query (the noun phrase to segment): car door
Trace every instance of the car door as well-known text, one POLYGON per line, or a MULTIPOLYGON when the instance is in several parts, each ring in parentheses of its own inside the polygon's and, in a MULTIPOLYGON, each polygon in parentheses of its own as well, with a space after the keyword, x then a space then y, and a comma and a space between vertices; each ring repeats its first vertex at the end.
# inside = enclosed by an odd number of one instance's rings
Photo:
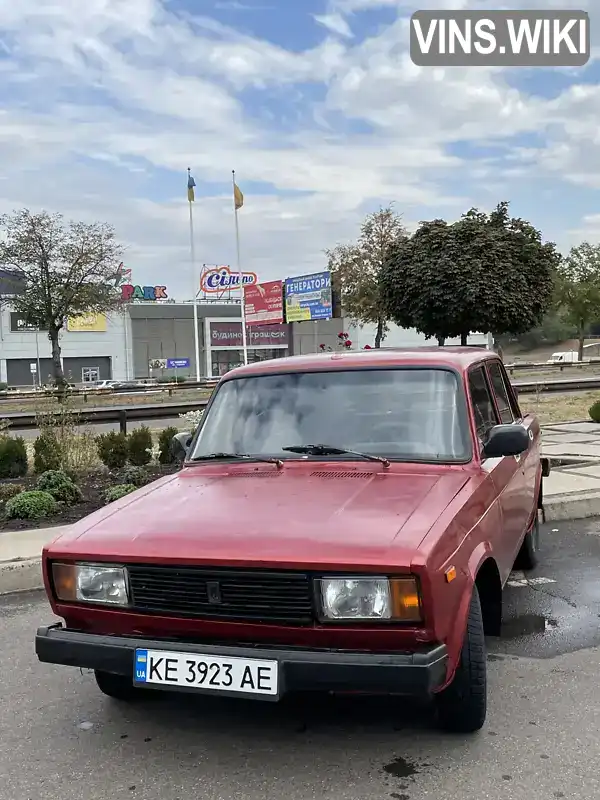
POLYGON ((499 360, 489 360, 486 365, 494 399, 500 419, 504 423, 522 424, 529 432, 529 446, 527 451, 521 455, 514 457, 520 467, 516 476, 521 484, 519 489, 520 507, 519 514, 521 522, 521 533, 525 531, 529 525, 537 507, 537 487, 540 464, 540 432, 539 425, 533 416, 528 416, 524 418, 520 410, 516 396, 513 390, 503 365, 499 360))
MULTIPOLYGON (((498 532, 493 544, 502 577, 505 580, 510 572, 520 543, 522 518, 522 496, 523 483, 519 462, 513 457, 487 458, 481 453, 481 468, 489 474, 494 484, 502 517, 502 530, 498 532)), ((493 391, 487 371, 483 363, 468 371, 468 384, 477 435, 482 449, 489 435, 491 428, 501 422, 500 415, 493 397, 493 391)))

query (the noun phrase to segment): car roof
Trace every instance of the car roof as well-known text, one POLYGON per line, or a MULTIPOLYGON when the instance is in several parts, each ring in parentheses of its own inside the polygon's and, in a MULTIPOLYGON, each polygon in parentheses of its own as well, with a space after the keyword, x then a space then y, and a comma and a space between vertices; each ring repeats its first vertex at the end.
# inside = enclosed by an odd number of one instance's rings
POLYGON ((355 351, 338 351, 306 354, 266 360, 235 368, 225 375, 224 379, 271 373, 353 369, 362 368, 406 366, 442 367, 454 369, 463 373, 473 364, 487 358, 498 358, 497 354, 484 348, 472 347, 431 347, 397 348, 384 348, 355 351))

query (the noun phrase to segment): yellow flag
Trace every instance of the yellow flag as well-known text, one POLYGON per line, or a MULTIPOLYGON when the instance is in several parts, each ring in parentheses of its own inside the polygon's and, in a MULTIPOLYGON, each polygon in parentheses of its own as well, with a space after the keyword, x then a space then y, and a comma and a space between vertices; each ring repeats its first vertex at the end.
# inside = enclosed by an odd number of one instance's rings
POLYGON ((188 172, 187 193, 189 202, 195 202, 195 193, 194 188, 196 185, 195 181, 190 172, 190 170, 188 167, 188 172))
POLYGON ((242 192, 239 188, 235 182, 234 184, 234 198, 235 210, 239 210, 243 206, 244 202, 244 197, 242 192))

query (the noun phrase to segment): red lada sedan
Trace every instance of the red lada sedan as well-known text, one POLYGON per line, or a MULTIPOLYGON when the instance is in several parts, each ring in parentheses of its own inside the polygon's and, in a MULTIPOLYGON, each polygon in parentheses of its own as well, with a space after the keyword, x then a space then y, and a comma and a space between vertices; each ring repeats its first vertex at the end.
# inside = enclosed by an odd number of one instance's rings
POLYGON ((522 412, 501 361, 494 353, 472 348, 422 348, 410 350, 375 350, 284 358, 234 369, 219 382, 196 433, 176 436, 185 459, 181 471, 146 486, 80 521, 43 550, 44 581, 53 612, 65 622, 38 629, 35 649, 40 661, 93 669, 101 692, 121 700, 140 698, 150 689, 216 694, 273 701, 292 691, 358 692, 431 696, 443 728, 466 733, 481 729, 486 717, 486 635, 500 633, 503 588, 514 565, 532 569, 537 557, 544 462, 540 455, 540 427, 535 417, 522 412))

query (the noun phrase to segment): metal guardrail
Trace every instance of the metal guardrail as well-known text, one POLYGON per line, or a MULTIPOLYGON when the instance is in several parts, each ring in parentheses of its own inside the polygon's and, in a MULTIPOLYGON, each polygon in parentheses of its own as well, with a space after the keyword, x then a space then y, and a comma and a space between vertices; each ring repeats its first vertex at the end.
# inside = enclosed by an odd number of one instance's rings
POLYGON ((600 371, 600 359, 588 359, 580 362, 514 362, 510 364, 505 364, 505 368, 511 375, 516 371, 550 371, 555 370, 563 372, 566 369, 583 369, 597 366, 600 371))
MULTIPOLYGON (((134 421, 156 419, 164 419, 176 417, 180 414, 204 408, 209 400, 203 399, 201 400, 164 404, 147 404, 136 406, 118 406, 93 408, 82 412, 76 412, 81 424, 88 425, 94 425, 110 423, 119 423, 120 429, 123 433, 127 433, 127 422, 134 421)), ((3 413, 1 418, 8 421, 12 429, 18 430, 36 428, 38 427, 37 415, 33 413, 21 412, 3 413)))
POLYGON ((570 392, 587 391, 596 389, 600 389, 600 377, 595 377, 591 378, 567 379, 548 381, 511 381, 512 385, 522 394, 551 393, 570 392))
MULTIPOLYGON (((141 384, 137 387, 131 386, 98 389, 91 387, 77 387, 69 389, 69 395, 82 397, 85 403, 96 397, 105 397, 115 395, 127 395, 161 393, 167 393, 170 398, 179 391, 196 389, 207 390, 214 389, 220 378, 204 378, 199 381, 191 381, 167 383, 141 384)), ((518 371, 555 371, 562 372, 566 369, 583 369, 597 366, 600 374, 600 358, 586 360, 582 362, 514 362, 504 366, 511 377, 518 371)), ((58 392, 53 389, 39 389, 35 390, 24 387, 12 387, 0 393, 0 406, 3 400, 28 399, 34 398, 58 396, 58 392)))
MULTIPOLYGON (((91 399, 116 395, 124 395, 129 396, 139 394, 167 393, 170 398, 175 391, 189 389, 213 390, 220 379, 215 378, 183 383, 159 383, 152 385, 142 385, 138 388, 132 386, 101 389, 89 388, 71 388, 67 391, 70 397, 82 397, 85 403, 91 399)), ((0 393, 0 405, 3 400, 15 401, 15 399, 30 399, 48 397, 59 397, 61 393, 55 389, 31 389, 19 391, 13 388, 0 393)))

